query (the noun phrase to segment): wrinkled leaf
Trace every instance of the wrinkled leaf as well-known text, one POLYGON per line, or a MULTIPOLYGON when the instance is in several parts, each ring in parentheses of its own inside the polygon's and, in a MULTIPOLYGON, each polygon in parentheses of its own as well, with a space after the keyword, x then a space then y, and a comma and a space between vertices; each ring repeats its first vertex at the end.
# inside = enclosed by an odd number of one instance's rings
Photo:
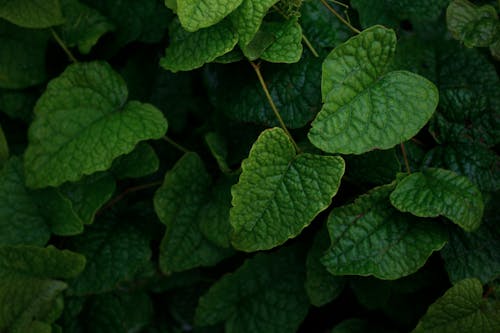
POLYGON ((177 4, 176 12, 183 27, 188 31, 193 32, 197 30, 211 26, 219 22, 239 6, 242 2, 242 0, 179 0, 177 4))

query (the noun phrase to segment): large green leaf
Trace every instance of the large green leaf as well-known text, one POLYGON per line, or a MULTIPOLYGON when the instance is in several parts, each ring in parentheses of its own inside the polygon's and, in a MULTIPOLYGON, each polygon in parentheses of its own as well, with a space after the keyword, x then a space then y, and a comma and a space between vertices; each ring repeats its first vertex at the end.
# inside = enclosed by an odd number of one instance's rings
POLYGON ((232 243, 235 248, 246 251, 253 251, 273 248, 298 235, 314 218, 318 214, 329 206, 333 197, 337 192, 344 169, 344 160, 339 157, 314 155, 306 153, 297 154, 292 143, 283 130, 279 128, 273 128, 263 132, 254 144, 247 159, 242 162, 242 172, 238 184, 232 187, 233 205, 230 211, 230 219, 234 232, 232 238, 232 243))
POLYGON ((0 305, 0 331, 18 333, 31 332, 31 325, 42 326, 45 321, 51 322, 55 320, 51 314, 53 307, 57 305, 57 297, 67 288, 67 284, 59 280, 73 278, 81 272, 85 265, 85 257, 67 250, 61 251, 53 247, 43 248, 31 246, 0 246, 0 305))
POLYGON ((284 22, 270 22, 263 25, 262 24, 261 31, 266 34, 272 36, 272 43, 264 49, 262 53, 260 53, 259 58, 266 61, 280 63, 294 63, 300 60, 302 53, 302 30, 296 19, 291 19, 284 22))
POLYGON ((352 153, 359 154, 375 149, 387 149, 414 136, 426 123, 432 115, 438 103, 438 93, 436 87, 424 78, 412 73, 404 71, 387 72, 387 67, 394 55, 396 44, 396 36, 394 32, 381 26, 375 26, 364 31, 333 50, 323 64, 322 92, 324 104, 323 108, 313 122, 308 137, 315 146, 325 151, 335 153, 352 153))
POLYGON ((304 281, 304 266, 303 257, 297 248, 282 248, 279 252, 267 254, 259 254, 248 260, 234 272, 224 276, 212 286, 206 294, 200 298, 198 308, 196 309, 195 324, 202 326, 214 325, 225 320, 225 333, 256 333, 261 332, 276 333, 295 332, 306 315, 308 310, 309 304, 303 285, 304 281))
POLYGON ((177 13, 182 26, 188 31, 193 32, 197 30, 211 26, 221 21, 225 17, 233 11, 241 4, 243 0, 181 0, 177 2, 177 13))
POLYGON ((333 209, 329 217, 328 225, 331 241, 331 246, 321 260, 331 274, 338 275, 360 275, 365 276, 372 275, 378 278, 390 280, 397 279, 415 272, 424 265, 429 256, 435 251, 439 250, 445 245, 447 238, 445 230, 442 226, 432 221, 425 221, 408 214, 401 213, 391 206, 389 196, 393 189, 394 185, 386 185, 375 189, 360 197, 353 203, 345 206, 333 209))
POLYGON ((64 21, 61 10, 61 6, 59 0, 2 0, 0 3, 0 17, 5 19, 19 26, 29 28, 45 28, 56 25, 62 24, 64 21))
POLYGON ((212 266, 229 254, 229 250, 217 247, 205 238, 199 227, 200 220, 199 216, 202 205, 207 202, 211 181, 210 176, 207 172, 200 157, 194 153, 187 153, 177 162, 173 169, 166 173, 163 185, 156 191, 154 199, 155 211, 160 219, 167 227, 165 235, 160 246, 160 267, 163 272, 172 272, 181 271, 200 266, 212 266))
POLYGON ((189 32, 183 29, 178 21, 173 21, 169 28, 170 36, 170 43, 166 50, 165 56, 160 61, 160 65, 164 68, 173 72, 182 71, 186 71, 198 68, 202 66, 206 63, 210 62, 232 50, 238 41, 238 37, 236 33, 233 29, 229 21, 225 20, 216 25, 193 32, 189 32))
POLYGON ((396 188, 390 197, 391 203, 400 211, 407 212, 420 217, 435 217, 441 215, 446 217, 466 231, 472 231, 478 228, 482 221, 484 206, 481 193, 477 187, 466 177, 458 175, 454 172, 442 169, 431 168, 409 175, 397 184, 396 188))
POLYGON ((426 314, 420 321, 412 333, 454 333, 458 332, 477 333, 494 333, 500 331, 500 302, 496 300, 490 300, 482 297, 483 289, 480 281, 476 279, 466 279, 459 282, 451 288, 440 298, 433 304, 429 308, 426 314))
POLYGON ((48 240, 50 236, 50 230, 24 184, 24 177, 22 161, 18 158, 12 157, 4 166, 0 171, 0 245, 14 245, 21 244, 44 245, 48 240))
POLYGON ((143 104, 135 101, 127 102, 127 89, 123 80, 107 63, 101 62, 71 64, 58 78, 51 81, 35 106, 35 118, 29 129, 29 145, 25 153, 26 184, 35 188, 60 185, 66 181, 75 181, 88 174, 108 169, 116 157, 130 152, 139 141, 160 138, 166 133, 167 123, 162 113, 150 104, 143 104))

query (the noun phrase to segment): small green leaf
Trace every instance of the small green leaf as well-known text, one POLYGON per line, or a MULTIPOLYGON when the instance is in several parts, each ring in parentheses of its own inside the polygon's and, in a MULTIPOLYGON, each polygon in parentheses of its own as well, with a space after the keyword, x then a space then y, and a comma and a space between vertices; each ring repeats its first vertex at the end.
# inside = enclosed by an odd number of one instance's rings
POLYGON ((247 159, 242 162, 242 172, 238 184, 232 187, 233 205, 230 212, 231 224, 234 230, 232 238, 232 243, 235 248, 249 252, 259 250, 273 248, 298 235, 314 218, 318 214, 329 206, 333 197, 337 192, 344 169, 344 160, 340 157, 322 156, 305 153, 297 155, 292 143, 283 130, 279 128, 273 128, 263 132, 254 144, 247 159))
POLYGON ((284 22, 272 22, 266 23, 261 26, 262 31, 273 36, 274 40, 260 55, 260 59, 271 62, 280 63, 294 63, 299 61, 301 57, 303 48, 302 47, 302 30, 296 19, 291 19, 284 22))
POLYGON ((420 321, 412 333, 453 333, 457 332, 480 333, 497 333, 500 329, 500 302, 493 300, 489 300, 482 297, 483 289, 480 281, 476 279, 466 279, 459 282, 449 289, 446 293, 430 306, 426 314, 420 321))
POLYGON ((59 0, 18 0, 14 1, 10 0, 2 0, 0 3, 0 17, 5 19, 19 26, 27 28, 45 28, 56 25, 62 24, 64 21, 61 10, 61 6, 59 0))
POLYGON ((481 193, 477 187, 469 181, 467 177, 460 176, 454 172, 442 169, 431 168, 409 175, 397 184, 396 188, 390 196, 391 203, 399 210, 403 212, 408 212, 416 216, 423 217, 436 217, 441 215, 446 217, 466 231, 472 231, 478 228, 482 221, 484 206, 481 193))
POLYGON ((178 0, 176 10, 180 21, 185 30, 192 32, 211 26, 219 22, 237 8, 242 2, 242 0, 178 0))
POLYGON ((436 87, 429 81, 418 75, 404 71, 395 71, 387 73, 387 67, 394 55, 396 44, 395 32, 380 26, 375 26, 364 31, 332 51, 323 64, 322 92, 324 104, 323 108, 313 122, 308 137, 315 146, 325 151, 333 153, 359 154, 375 149, 387 149, 414 136, 428 121, 436 108, 438 101, 438 93, 436 87))
POLYGON ((389 196, 395 185, 386 185, 375 189, 360 197, 352 204, 333 209, 328 220, 328 225, 331 241, 331 247, 322 258, 322 262, 332 275, 356 275, 367 276, 372 275, 380 279, 393 280, 413 273, 423 266, 433 252, 439 250, 445 245, 447 238, 445 230, 442 226, 434 222, 422 220, 407 214, 401 213, 392 207, 389 200, 389 196))
POLYGON ((155 172, 158 170, 160 161, 154 149, 148 143, 141 142, 135 147, 133 151, 128 154, 118 157, 113 163, 111 171, 117 179, 134 178, 138 178, 146 176, 155 172))
POLYGON ((309 304, 303 285, 304 281, 304 266, 303 257, 297 248, 283 248, 276 253, 258 254, 251 259, 246 260, 244 264, 234 272, 225 275, 214 284, 205 295, 200 298, 195 317, 195 324, 202 326, 214 325, 225 320, 225 332, 232 333, 255 333, 259 332, 276 333, 295 332, 306 315, 308 310, 309 304))
POLYGON ((59 185, 67 181, 75 181, 86 175, 108 169, 116 157, 131 152, 139 141, 161 138, 166 133, 167 123, 162 113, 150 104, 143 104, 135 101, 127 102, 127 89, 123 80, 107 63, 101 62, 71 64, 58 78, 51 81, 35 108, 35 118, 29 129, 29 145, 25 153, 26 184, 34 188, 59 185))
POLYGON ((8 144, 1 126, 0 127, 0 170, 1 170, 4 164, 5 164, 9 157, 9 149, 8 144))
POLYGON ((198 68, 231 51, 238 41, 238 37, 229 22, 225 20, 216 25, 193 32, 188 32, 183 29, 178 21, 173 21, 169 29, 171 40, 164 57, 160 59, 160 65, 164 68, 173 72, 182 71, 186 71, 198 68))

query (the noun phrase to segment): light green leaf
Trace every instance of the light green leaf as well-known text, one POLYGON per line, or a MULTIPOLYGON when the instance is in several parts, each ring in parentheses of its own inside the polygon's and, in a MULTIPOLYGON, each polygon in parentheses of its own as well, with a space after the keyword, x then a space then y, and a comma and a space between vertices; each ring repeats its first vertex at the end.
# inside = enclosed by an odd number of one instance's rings
POLYGON ((301 57, 303 48, 302 47, 302 30, 296 19, 291 19, 285 22, 270 22, 262 25, 261 30, 271 35, 274 37, 274 41, 260 54, 260 58, 266 61, 280 63, 294 63, 299 61, 301 57))
POLYGON ((111 171, 117 179, 134 178, 138 178, 146 176, 155 172, 158 170, 160 161, 154 149, 149 144, 141 142, 134 149, 131 153, 118 157, 113 163, 111 171))
POLYGON ((492 5, 477 6, 467 0, 454 0, 449 5, 446 12, 446 19, 448 28, 454 38, 462 41, 466 47, 488 47, 498 38, 500 38, 500 24, 496 10, 492 5))
POLYGON ((493 300, 489 300, 482 297, 483 289, 480 281, 476 279, 466 279, 459 282, 448 290, 445 294, 429 307, 428 311, 420 321, 412 333, 454 333, 458 332, 477 333, 497 333, 500 329, 500 302, 493 300))
POLYGON ((19 245, 17 244, 44 245, 49 239, 50 235, 50 231, 48 226, 43 219, 37 206, 33 201, 24 184, 24 179, 23 166, 21 160, 16 157, 12 157, 4 166, 0 171, 0 245, 19 245))
POLYGON ((394 55, 396 44, 396 36, 394 32, 381 26, 375 26, 364 31, 333 50, 323 64, 322 92, 324 104, 323 108, 313 122, 308 137, 315 146, 325 151, 333 153, 360 154, 375 149, 387 149, 414 136, 430 119, 438 103, 438 93, 436 87, 429 81, 418 75, 404 71, 387 72, 387 67, 394 55))
POLYGON ((60 293, 67 288, 67 284, 59 280, 73 278, 81 272, 85 265, 85 257, 67 250, 61 251, 53 247, 43 248, 31 246, 0 246, 0 305, 0 332, 15 332, 20 333, 29 332, 29 328, 34 324, 39 326, 38 322, 44 322, 48 319, 52 321, 55 319, 50 314, 60 293))
POLYGON ((344 169, 344 160, 340 157, 322 156, 305 153, 297 155, 292 143, 283 130, 279 128, 273 128, 263 132, 254 144, 247 159, 242 162, 242 172, 238 184, 232 187, 233 205, 230 211, 230 219, 234 232, 232 238, 232 243, 235 248, 248 252, 273 248, 298 235, 314 218, 318 214, 329 206, 333 197, 337 192, 344 169))
POLYGON ((87 175, 110 168, 113 160, 118 156, 131 152, 138 142, 149 139, 159 139, 166 133, 167 122, 162 113, 150 104, 143 104, 135 101, 127 102, 127 89, 123 80, 107 63, 101 62, 71 64, 58 78, 51 81, 35 107, 35 118, 29 129, 29 144, 25 154, 26 184, 34 188, 59 185, 67 181, 75 181, 87 175))
POLYGON ((242 2, 242 0, 181 0, 177 2, 177 6, 176 10, 180 21, 185 30, 192 32, 211 26, 219 22, 237 8, 242 2))
POLYGON ((4 164, 5 164, 9 157, 9 149, 8 144, 1 126, 0 124, 0 170, 1 170, 4 164))
POLYGON ((58 0, 0 0, 0 17, 5 19, 19 26, 29 28, 45 28, 56 25, 62 24, 64 21, 61 11, 61 6, 58 0))
POLYGON ((177 162, 173 169, 166 173, 163 185, 156 192, 154 198, 155 211, 160 219, 167 227, 165 235, 160 246, 160 267, 163 272, 177 272, 200 266, 212 266, 229 254, 229 250, 219 248, 210 242, 204 237, 199 228, 199 215, 201 206, 207 201, 207 197, 211 182, 210 176, 207 172, 200 157, 194 153, 187 153, 177 162))
POLYGON ((166 50, 165 56, 160 59, 160 65, 164 68, 173 72, 182 71, 186 71, 198 68, 202 66, 206 63, 210 62, 232 50, 238 41, 238 37, 229 22, 225 20, 216 25, 194 32, 188 32, 183 29, 178 21, 173 21, 169 28, 170 36, 170 43, 166 50))
POLYGON ((195 324, 201 326, 213 325, 220 322, 225 321, 225 333, 256 333, 260 332, 275 333, 295 332, 306 315, 308 310, 309 304, 303 285, 304 281, 303 258, 298 248, 282 248, 279 252, 264 254, 259 254, 248 260, 235 272, 225 275, 211 287, 207 293, 200 298, 195 317, 195 324))
POLYGON ((47 46, 48 36, 47 31, 27 29, 16 26, 6 21, 0 19, 0 43, 2 46, 0 53, 0 88, 19 89, 39 84, 45 81, 46 77, 45 54, 47 46))
POLYGON ((432 168, 409 175, 397 184, 396 188, 390 196, 391 203, 399 210, 403 212, 408 212, 416 216, 423 217, 436 217, 440 215, 444 216, 467 231, 472 231, 478 228, 481 223, 484 209, 484 205, 481 193, 477 187, 469 181, 467 177, 461 176, 451 171, 442 169, 432 168))
POLYGON ((413 273, 423 266, 433 252, 439 250, 445 245, 447 238, 445 230, 442 226, 432 221, 425 221, 408 214, 401 213, 391 206, 389 196, 393 189, 394 185, 386 185, 375 189, 360 197, 353 203, 345 206, 333 209, 328 220, 328 225, 331 241, 331 247, 322 258, 322 262, 332 275, 356 275, 367 276, 372 275, 380 279, 393 280, 413 273))

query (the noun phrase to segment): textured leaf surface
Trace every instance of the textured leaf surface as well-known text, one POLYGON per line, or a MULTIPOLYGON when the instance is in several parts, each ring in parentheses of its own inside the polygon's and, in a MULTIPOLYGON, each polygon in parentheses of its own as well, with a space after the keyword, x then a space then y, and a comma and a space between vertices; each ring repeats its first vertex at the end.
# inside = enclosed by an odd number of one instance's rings
POLYGON ((159 167, 159 159, 154 149, 148 143, 139 143, 131 153, 118 157, 113 163, 111 170, 115 177, 119 179, 130 178, 138 178, 146 176, 157 171, 159 167))
POLYGON ((394 280, 413 273, 423 266, 432 252, 439 250, 445 245, 447 238, 445 231, 440 225, 433 222, 418 219, 408 214, 400 213, 390 205, 389 197, 394 185, 388 185, 375 189, 360 197, 352 204, 334 209, 328 218, 328 226, 331 242, 331 247, 322 258, 322 262, 331 274, 338 275, 360 275, 365 276, 372 275, 381 279, 394 280))
POLYGON ((390 197, 391 203, 400 211, 407 212, 420 217, 435 217, 441 215, 446 217, 466 231, 472 231, 478 228, 481 222, 483 216, 484 206, 481 193, 473 183, 467 178, 447 170, 434 168, 432 169, 425 169, 421 172, 414 173, 408 176, 398 183, 395 190, 390 197))
POLYGON ((325 104, 313 123, 308 137, 315 146, 325 151, 335 153, 353 153, 358 154, 375 149, 387 149, 414 136, 430 118, 438 104, 438 93, 434 85, 422 77, 406 71, 385 72, 394 55, 396 44, 395 32, 379 26, 375 26, 364 31, 332 51, 323 64, 322 96, 325 104))
POLYGON ((264 332, 275 333, 296 331, 307 313, 309 304, 303 285, 304 281, 303 258, 296 249, 284 248, 278 252, 267 254, 259 254, 248 260, 238 269, 234 272, 224 276, 212 286, 206 294, 200 298, 196 311, 195 324, 202 326, 212 325, 225 320, 225 331, 229 333, 264 332))
POLYGON ((177 20, 171 23, 169 31, 171 40, 164 57, 160 61, 160 65, 164 68, 173 72, 182 71, 186 71, 198 68, 202 66, 206 63, 210 62, 232 50, 238 41, 238 37, 229 22, 225 20, 216 25, 194 32, 188 32, 183 29, 177 20))
POLYGON ((53 247, 43 248, 31 246, 1 246, 0 251, 0 305, 0 330, 11 332, 29 332, 29 328, 33 323, 44 320, 58 295, 67 288, 67 284, 59 280, 72 278, 78 275, 83 269, 85 265, 85 257, 67 250, 61 251, 53 247))
POLYGON ((233 246, 240 250, 251 251, 273 248, 298 235, 313 219, 316 215, 329 206, 333 197, 337 192, 341 178, 344 172, 344 161, 339 157, 314 155, 305 153, 297 155, 291 142, 282 129, 274 128, 265 131, 261 134, 251 149, 249 157, 242 164, 242 173, 238 183, 232 188, 233 204, 230 213, 230 220, 234 231, 232 239, 233 246))
POLYGON ((172 272, 181 271, 200 266, 211 266, 227 256, 228 250, 219 248, 207 240, 203 235, 199 227, 200 220, 198 216, 201 206, 206 202, 211 180, 199 156, 194 153, 187 153, 176 164, 173 169, 166 173, 163 185, 156 191, 154 199, 155 210, 162 223, 166 225, 167 229, 160 247, 160 267, 163 272, 172 272))
POLYGON ((274 41, 260 54, 260 58, 266 61, 280 63, 294 63, 300 60, 302 53, 302 30, 296 19, 292 19, 285 22, 271 22, 262 26, 263 31, 273 36, 274 41))
POLYGON ((451 288, 440 298, 433 304, 429 308, 426 314, 420 321, 412 333, 444 333, 459 332, 482 333, 494 333, 500 331, 500 302, 494 300, 490 300, 482 298, 483 290, 480 280, 474 279, 466 279, 459 282, 451 288))
POLYGON ((127 89, 121 77, 113 71, 109 65, 103 62, 71 64, 58 78, 51 81, 35 108, 35 118, 29 129, 29 145, 25 154, 26 183, 31 187, 57 186, 66 181, 75 181, 86 175, 109 168, 116 157, 130 152, 139 141, 160 138, 166 133, 167 123, 161 112, 151 105, 133 101, 127 102, 127 89))
POLYGON ((21 244, 44 245, 48 240, 50 236, 50 231, 48 226, 43 219, 37 206, 33 201, 29 193, 24 184, 24 179, 23 166, 20 159, 12 157, 4 166, 0 173, 0 245, 16 245, 21 244))
POLYGON ((2 0, 0 3, 0 17, 5 19, 19 26, 29 28, 45 28, 63 23, 64 21, 61 10, 61 6, 59 0, 18 0, 14 1, 8 0, 2 0))
POLYGON ((242 2, 242 0, 182 0, 177 2, 177 13, 182 26, 188 31, 192 32, 201 28, 205 28, 213 25, 219 22, 238 7, 242 2))

